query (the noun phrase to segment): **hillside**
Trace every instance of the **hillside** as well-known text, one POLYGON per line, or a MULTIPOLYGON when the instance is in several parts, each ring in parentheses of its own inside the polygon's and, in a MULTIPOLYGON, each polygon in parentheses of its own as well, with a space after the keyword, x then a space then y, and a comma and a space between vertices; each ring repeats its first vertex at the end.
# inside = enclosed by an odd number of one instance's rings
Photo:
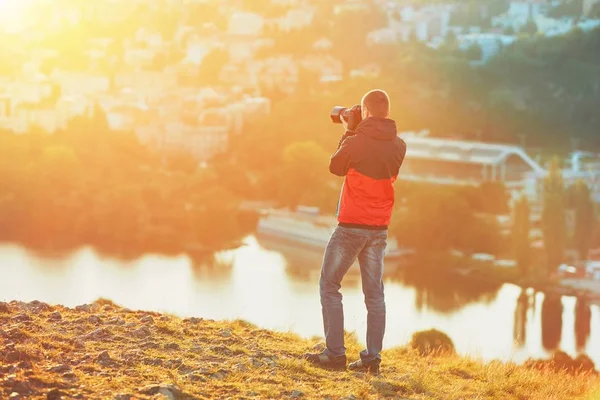
MULTIPOLYGON (((410 349, 400 348, 384 352, 381 377, 373 377, 347 372, 328 372, 314 368, 301 359, 303 353, 314 348, 318 341, 305 340, 291 334, 282 334, 260 329, 243 322, 218 322, 196 318, 186 319, 150 312, 128 310, 103 300, 71 309, 37 302, 25 303, 18 302, 0 303, 0 398, 21 399, 145 399, 156 398, 179 399, 245 398, 364 399, 386 398, 403 399, 593 399, 598 382, 590 375, 568 375, 564 372, 541 371, 497 362, 486 364, 459 357, 422 358, 410 349)), ((360 347, 355 339, 349 334, 348 355, 356 355, 360 347)))

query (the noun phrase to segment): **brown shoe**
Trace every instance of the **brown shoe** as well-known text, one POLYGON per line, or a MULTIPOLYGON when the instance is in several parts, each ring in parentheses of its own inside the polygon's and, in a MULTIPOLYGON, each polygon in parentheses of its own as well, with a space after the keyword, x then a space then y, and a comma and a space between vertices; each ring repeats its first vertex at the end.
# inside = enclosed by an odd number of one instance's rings
POLYGON ((312 364, 321 368, 335 370, 345 370, 346 368, 347 359, 345 355, 344 356, 332 357, 327 355, 323 353, 308 353, 304 355, 304 358, 312 364))
POLYGON ((375 375, 379 375, 380 369, 380 365, 381 361, 377 359, 368 362, 364 362, 361 360, 356 361, 348 365, 348 369, 353 371, 369 373, 375 375))

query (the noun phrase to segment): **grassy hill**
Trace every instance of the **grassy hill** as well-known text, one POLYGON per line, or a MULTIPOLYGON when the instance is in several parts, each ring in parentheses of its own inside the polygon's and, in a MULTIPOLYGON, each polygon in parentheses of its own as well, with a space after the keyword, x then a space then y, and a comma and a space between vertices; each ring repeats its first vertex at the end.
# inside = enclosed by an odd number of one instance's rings
MULTIPOLYGON (((0 303, 0 398, 23 399, 237 399, 293 399, 510 399, 600 399, 599 380, 592 374, 571 374, 549 370, 541 370, 497 362, 486 364, 458 356, 422 357, 410 348, 399 348, 383 352, 382 376, 376 377, 350 372, 330 372, 315 368, 301 359, 303 353, 321 347, 317 340, 304 340, 292 334, 279 333, 257 328, 245 322, 219 322, 194 318, 186 319, 150 312, 128 310, 101 299, 93 304, 80 306, 73 309, 36 302, 26 303, 18 302, 0 303)), ((348 335, 348 352, 351 357, 358 354, 360 346, 352 335, 348 335)))

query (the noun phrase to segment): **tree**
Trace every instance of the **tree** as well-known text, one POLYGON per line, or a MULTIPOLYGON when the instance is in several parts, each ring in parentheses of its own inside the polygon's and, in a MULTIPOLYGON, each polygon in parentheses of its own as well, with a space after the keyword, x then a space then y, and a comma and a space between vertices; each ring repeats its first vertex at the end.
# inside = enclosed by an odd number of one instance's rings
MULTIPOLYGON (((409 188, 409 194, 403 193, 407 200, 398 202, 401 206, 397 212, 391 229, 400 244, 414 249, 421 254, 427 254, 444 253, 450 250, 455 249, 470 253, 483 252, 496 253, 501 242, 498 225, 488 219, 476 216, 467 198, 454 188, 446 186, 430 185, 423 185, 409 188)), ((406 190, 397 187, 398 194, 406 190)))
POLYGON ((282 155, 283 167, 283 172, 278 174, 279 178, 279 199, 284 206, 295 207, 299 205, 305 205, 312 206, 317 205, 317 199, 321 191, 325 189, 328 178, 327 166, 329 155, 322 147, 315 143, 310 141, 292 143, 286 147, 282 155))
POLYGON ((483 55, 483 51, 481 47, 478 43, 475 43, 469 47, 466 51, 466 56, 468 60, 473 61, 478 61, 482 59, 483 55))
POLYGON ((530 240, 529 236, 530 232, 530 209, 527 197, 522 195, 516 203, 514 209, 512 239, 513 237, 513 249, 515 258, 522 275, 523 276, 527 276, 530 272, 530 240))
POLYGON ((523 33, 529 34, 531 36, 535 35, 538 31, 538 28, 536 22, 531 19, 529 19, 525 25, 521 28, 520 32, 523 33))
POLYGON ((563 320, 562 322, 563 308, 562 300, 561 296, 552 294, 547 294, 542 304, 541 311, 542 344, 545 350, 550 351, 554 351, 559 347, 561 339, 563 320))
POLYGON ((575 186, 574 193, 575 222, 574 233, 574 243, 581 260, 587 260, 590 247, 593 239, 596 222, 595 212, 590 190, 585 181, 578 181, 575 186))
POLYGON ((542 222, 544 243, 547 261, 547 271, 548 275, 554 274, 558 266, 563 262, 566 244, 567 235, 565 197, 565 193, 564 182, 558 158, 554 158, 550 164, 548 174, 544 180, 542 222))

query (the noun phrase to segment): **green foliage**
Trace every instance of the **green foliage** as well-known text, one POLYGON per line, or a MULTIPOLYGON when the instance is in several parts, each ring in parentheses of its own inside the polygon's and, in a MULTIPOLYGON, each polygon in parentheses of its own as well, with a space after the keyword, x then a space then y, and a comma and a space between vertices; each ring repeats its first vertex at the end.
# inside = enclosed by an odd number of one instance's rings
POLYGON ((536 22, 531 19, 529 19, 525 25, 521 28, 521 33, 523 33, 527 34, 531 36, 535 35, 538 31, 538 28, 536 22))
POLYGON ((438 252, 443 253, 453 249, 460 250, 468 253, 483 252, 496 254, 502 251, 502 239, 500 234, 499 227, 494 217, 477 215, 478 210, 477 203, 470 204, 473 188, 456 188, 448 186, 434 185, 404 185, 396 190, 404 198, 396 212, 393 225, 391 229, 400 244, 415 249, 420 253, 431 252, 438 252))
POLYGON ((132 133, 110 131, 98 119, 102 117, 97 112, 94 117, 74 120, 68 129, 52 135, 16 135, 0 131, 0 240, 15 241, 34 247, 65 249, 90 243, 103 251, 126 255, 133 255, 145 251, 179 252, 197 244, 209 248, 217 248, 237 239, 241 234, 237 222, 237 198, 221 186, 216 176, 204 170, 199 170, 187 154, 168 154, 162 157, 140 145, 132 133))
POLYGON ((528 276, 531 271, 529 270, 531 261, 530 224, 530 212, 529 203, 526 196, 521 196, 514 206, 513 223, 513 248, 514 256, 517 261, 522 276, 528 276))
POLYGON ((561 168, 558 159, 554 159, 550 164, 548 175, 544 180, 542 221, 543 235, 547 261, 547 274, 551 275, 556 272, 556 268, 563 262, 566 244, 567 235, 566 216, 565 191, 561 168))
POLYGON ((574 243, 581 260, 587 260, 597 222, 594 206, 589 188, 585 182, 580 181, 575 185, 574 196, 575 219, 574 236, 574 243))
POLYGON ((476 43, 475 43, 467 49, 466 54, 465 54, 468 60, 473 61, 477 61, 481 60, 483 55, 483 51, 480 45, 476 43))
POLYGON ((279 198, 282 204, 291 208, 294 208, 299 205, 309 205, 307 206, 319 205, 319 197, 326 188, 330 179, 326 172, 329 158, 329 154, 321 147, 313 142, 308 141, 293 143, 285 148, 282 159, 283 165, 283 170, 280 176, 279 198))

